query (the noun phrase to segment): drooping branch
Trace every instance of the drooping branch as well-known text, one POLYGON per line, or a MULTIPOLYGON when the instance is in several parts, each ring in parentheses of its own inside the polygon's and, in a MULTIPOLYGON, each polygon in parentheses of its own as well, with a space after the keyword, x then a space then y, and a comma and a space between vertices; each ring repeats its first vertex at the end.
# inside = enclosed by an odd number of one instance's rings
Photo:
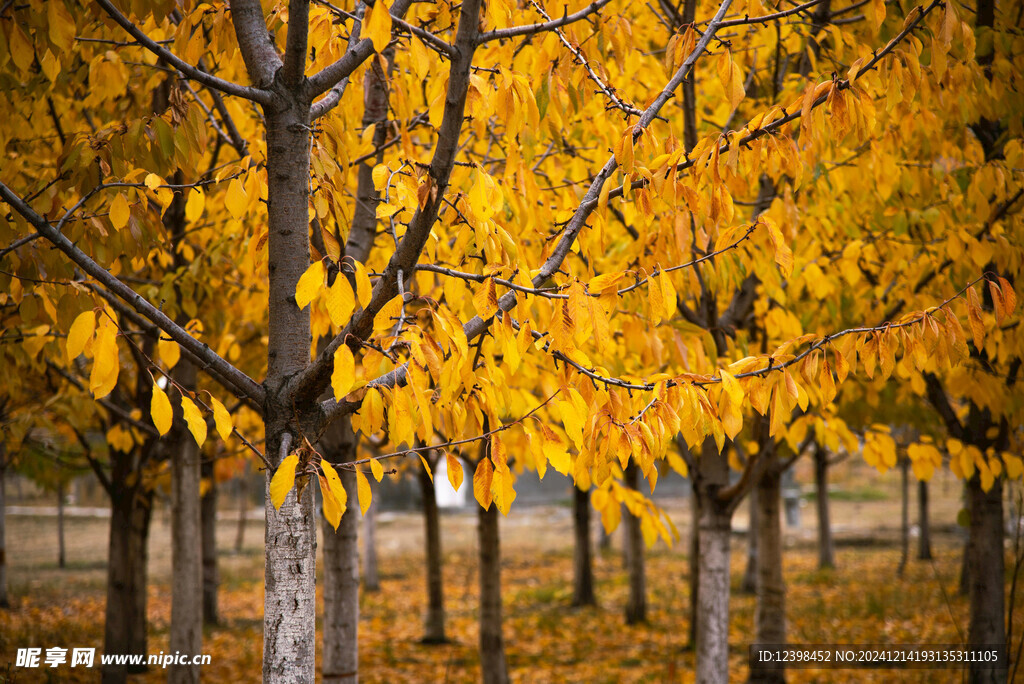
MULTIPOLYGON (((854 80, 858 79, 876 67, 881 60, 895 49, 923 20, 935 8, 944 4, 942 0, 934 0, 925 8, 915 7, 908 16, 914 16, 905 25, 902 31, 893 38, 856 72, 854 80)), ((752 132, 738 139, 730 138, 719 147, 719 154, 724 155, 735 145, 745 147, 755 140, 773 133, 786 124, 802 117, 802 111, 787 113, 752 132)), ((689 169, 697 163, 696 159, 691 158, 675 166, 677 172, 689 169)), ((828 93, 823 93, 810 104, 812 110, 824 104, 828 99, 828 93)), ((850 79, 837 79, 834 86, 838 90, 844 90, 851 87, 850 79)), ((646 187, 650 182, 644 178, 632 182, 629 187, 634 190, 646 187)), ((611 190, 608 195, 609 199, 621 197, 624 191, 623 186, 611 190)), ((586 202, 596 207, 598 202, 598 197, 586 198, 586 202)), ((709 24, 708 33, 712 29, 709 24)))
MULTIPOLYGON (((618 166, 613 154, 604 165, 564 229, 557 245, 532 281, 534 287, 539 288, 557 272, 590 215, 597 206, 602 187, 618 166)), ((639 137, 643 130, 651 124, 679 86, 685 80, 715 34, 722 19, 733 0, 723 0, 708 28, 661 93, 643 113, 634 128, 634 137, 639 137)), ((358 410, 359 403, 331 399, 321 404, 327 422, 358 410)), ((392 386, 404 382, 408 365, 404 364, 394 370, 370 382, 368 386, 392 386)), ((467 339, 473 339, 487 330, 494 319, 484 320, 477 315, 463 326, 467 339)), ((518 304, 514 290, 502 295, 498 302, 499 310, 509 312, 518 304)), ((328 360, 320 358, 315 365, 327 368, 328 360)), ((340 345, 348 329, 335 340, 340 345)), ((381 282, 374 291, 375 299, 381 282)), ((296 387, 303 387, 304 382, 299 382, 296 387)), ((460 19, 460 34, 463 27, 460 19)), ((442 188, 437 190, 440 197, 442 188)))
POLYGON ((26 219, 41 235, 52 243, 82 270, 128 304, 144 317, 156 325, 172 339, 190 352, 230 384, 229 389, 240 397, 247 397, 262 406, 264 399, 264 388, 214 351, 206 344, 199 341, 122 281, 111 274, 75 245, 46 219, 36 212, 4 184, 0 182, 0 197, 26 219))
MULTIPOLYGON (((126 32, 133 36, 139 44, 188 77, 207 86, 228 94, 240 97, 262 104, 270 103, 272 94, 260 87, 248 87, 216 77, 181 59, 165 47, 152 39, 114 6, 110 0, 97 0, 98 3, 114 21, 124 28, 126 32)), ((237 0, 231 4, 234 11, 236 5, 246 4, 237 0)), ((260 15, 262 22, 262 11, 260 15)))

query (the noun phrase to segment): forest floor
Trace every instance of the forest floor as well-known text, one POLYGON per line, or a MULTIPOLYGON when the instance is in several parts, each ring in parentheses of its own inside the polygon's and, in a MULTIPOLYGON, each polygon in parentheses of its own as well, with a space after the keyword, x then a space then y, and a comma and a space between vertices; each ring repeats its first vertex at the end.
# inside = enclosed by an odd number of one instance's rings
MULTIPOLYGON (((570 609, 572 585, 571 511, 563 506, 514 508, 501 530, 506 645, 513 682, 692 682, 694 655, 688 647, 688 567, 685 538, 671 548, 659 542, 647 556, 648 624, 629 628, 621 619, 628 589, 617 532, 610 548, 596 555, 594 567, 599 608, 570 609)), ((957 592, 963 540, 955 523, 959 505, 959 486, 938 476, 932 487, 933 561, 916 561, 916 538, 902 579, 896 573, 900 561, 898 473, 864 483, 851 482, 839 490, 831 506, 838 544, 836 570, 818 570, 813 502, 802 508, 800 529, 785 527, 788 641, 806 644, 960 644, 966 631, 967 603, 957 592)), ((419 645, 425 599, 421 519, 417 514, 386 512, 377 517, 382 590, 361 596, 360 640, 361 682, 478 682, 475 516, 467 511, 441 516, 449 645, 419 645)), ((92 514, 66 518, 68 568, 56 568, 54 520, 49 515, 9 515, 7 541, 13 610, 0 613, 0 682, 96 682, 98 671, 64 666, 55 670, 10 668, 18 647, 102 647, 107 520, 92 514)), ((259 679, 262 636, 262 520, 250 520, 241 552, 221 551, 220 625, 205 630, 203 651, 213 659, 202 671, 205 681, 251 682, 259 679)), ((170 617, 169 530, 164 513, 159 510, 150 533, 149 653, 166 652, 170 617)), ((733 542, 730 668, 733 682, 746 679, 747 649, 753 638, 754 597, 737 591, 746 563, 746 541, 738 534, 733 542)), ((836 681, 958 681, 962 670, 803 670, 789 672, 789 682, 836 681)), ((688 501, 662 501, 684 538, 689 532, 688 501)), ((239 525, 228 516, 218 523, 221 546, 232 546, 239 525)), ((1019 592, 1014 617, 1016 635, 1024 634, 1024 609, 1019 592)), ((156 669, 132 681, 152 683, 166 680, 156 669)), ((746 529, 746 514, 736 516, 736 529, 746 529)))

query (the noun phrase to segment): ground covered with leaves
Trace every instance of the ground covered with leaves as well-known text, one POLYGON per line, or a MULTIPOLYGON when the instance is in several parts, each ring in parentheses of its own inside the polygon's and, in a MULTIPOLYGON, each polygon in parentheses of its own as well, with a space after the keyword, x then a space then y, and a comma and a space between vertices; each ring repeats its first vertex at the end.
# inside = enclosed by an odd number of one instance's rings
MULTIPOLYGON (((599 608, 570 609, 572 571, 571 536, 548 534, 540 545, 510 518, 504 527, 503 574, 506 637, 512 680, 527 682, 682 682, 693 680, 694 655, 688 648, 688 568, 684 544, 657 547, 648 557, 649 624, 628 628, 621 619, 628 589, 618 546, 599 554, 595 563, 599 608)), ((794 643, 960 643, 966 630, 967 603, 956 593, 961 549, 954 534, 941 534, 934 562, 911 560, 902 580, 896 574, 900 553, 890 544, 839 548, 837 569, 819 572, 814 548, 801 541, 786 551, 789 639, 794 643)), ((362 595, 361 634, 361 682, 478 682, 476 620, 477 584, 472 515, 445 516, 446 545, 445 582, 450 645, 419 645, 425 596, 421 554, 408 543, 420 529, 418 517, 410 513, 386 517, 381 526, 382 591, 362 595)), ((13 662, 18 646, 102 646, 104 600, 101 565, 88 563, 60 572, 43 568, 29 575, 20 570, 13 579, 15 609, 0 613, 0 663, 13 662)), ((221 626, 206 629, 203 648, 214 660, 202 673, 207 681, 254 681, 260 671, 262 639, 262 560, 255 523, 242 554, 222 555, 221 626)), ((745 561, 743 540, 737 537, 734 547, 730 666, 737 682, 746 678, 747 647, 753 639, 754 597, 737 592, 745 561)), ((150 653, 166 650, 171 605, 163 552, 155 550, 149 599, 150 653)), ((893 681, 893 670, 791 671, 789 681, 893 681)), ((13 668, 0 673, 14 681, 93 682, 97 671, 63 667, 54 672, 13 668)), ((949 670, 899 671, 902 681, 951 681, 958 673, 949 670)), ((101 539, 104 522, 77 523, 78 539, 92 528, 101 539)), ((164 682, 163 672, 153 671, 134 679, 139 682, 164 682)), ((565 515, 557 513, 551 528, 566 532, 565 515)), ((31 523, 29 518, 14 518, 15 531, 31 523)), ((157 522, 153 526, 158 543, 164 524, 157 522)))

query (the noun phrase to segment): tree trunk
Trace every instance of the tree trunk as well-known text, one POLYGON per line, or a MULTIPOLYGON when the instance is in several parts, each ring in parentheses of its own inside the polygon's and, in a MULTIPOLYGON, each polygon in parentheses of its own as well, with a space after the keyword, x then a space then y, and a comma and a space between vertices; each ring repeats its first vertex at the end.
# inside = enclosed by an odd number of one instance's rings
POLYGON ((897 576, 902 578, 908 561, 909 553, 909 460, 905 458, 900 461, 901 483, 901 557, 897 572, 897 576))
MULTIPOLYGON (((355 472, 346 468, 336 468, 348 496, 348 505, 336 532, 322 517, 324 578, 323 590, 324 604, 322 681, 326 684, 356 684, 358 677, 359 562, 358 547, 359 508, 355 472)), ((356 438, 352 432, 349 417, 344 417, 331 426, 319 443, 319 448, 332 464, 338 465, 356 460, 356 438)))
POLYGON ((814 456, 815 483, 816 489, 816 503, 818 522, 818 537, 819 569, 835 568, 835 560, 834 541, 831 528, 830 517, 830 502, 828 488, 828 453, 822 445, 815 445, 814 456))
POLYGON ((380 590, 380 583, 376 542, 376 515, 377 507, 370 506, 363 517, 364 545, 363 589, 368 592, 376 592, 380 590))
MULTIPOLYGON (((758 508, 758 527, 756 533, 759 539, 757 581, 757 599, 755 611, 756 642, 760 644, 786 644, 785 587, 782 570, 782 540, 780 515, 781 475, 777 456, 773 453, 767 456, 768 461, 757 484, 756 504, 758 508)), ((750 662, 749 682, 780 684, 785 681, 785 670, 776 668, 766 669, 757 667, 758 662, 750 662)))
POLYGON ((488 509, 478 508, 479 577, 480 591, 480 610, 479 643, 483 684, 509 684, 509 678, 502 629, 502 608, 499 525, 497 505, 492 504, 488 509))
POLYGON ((57 522, 58 544, 58 567, 62 569, 66 568, 66 554, 64 514, 65 483, 61 481, 57 485, 56 497, 57 501, 57 522))
POLYGON ((933 558, 930 540, 929 500, 929 485, 927 481, 922 480, 918 482, 918 515, 920 532, 917 559, 922 560, 930 560, 933 558))
POLYGON ((279 509, 274 509, 268 489, 274 472, 288 452, 301 446, 301 435, 294 426, 295 408, 283 391, 288 379, 307 368, 311 353, 309 306, 300 310, 294 296, 298 281, 310 264, 309 229, 310 105, 294 97, 282 97, 273 107, 265 107, 268 197, 268 366, 265 385, 267 396, 263 407, 267 454, 272 466, 265 474, 265 579, 263 677, 265 684, 283 684, 314 681, 315 675, 315 572, 316 520, 313 508, 313 486, 302 486, 307 478, 301 475, 279 509))
POLYGON ((691 526, 689 542, 689 588, 690 592, 689 615, 689 649, 695 649, 697 642, 697 631, 699 620, 698 616, 699 610, 699 572, 700 568, 699 559, 699 522, 700 509, 696 489, 693 489, 693 483, 691 480, 691 526))
POLYGON ((696 683, 701 684, 728 684, 729 642, 730 555, 731 509, 717 497, 719 490, 728 484, 728 458, 720 452, 712 439, 704 442, 699 463, 699 544, 698 557, 699 571, 697 624, 696 683))
POLYGON ((572 606, 596 606, 596 599, 594 589, 591 534, 590 495, 589 490, 585 491, 577 487, 573 487, 574 497, 574 531, 575 535, 574 554, 574 588, 572 606))
POLYGON ((424 635, 421 641, 427 644, 440 644, 447 643, 445 631, 445 615, 444 602, 441 540, 439 514, 433 481, 424 468, 420 468, 417 472, 421 493, 425 531, 425 540, 427 607, 424 623, 424 635))
MULTIPOLYGON (((640 518, 632 514, 627 508, 623 521, 625 526, 625 542, 629 588, 629 594, 625 612, 626 623, 630 625, 646 622, 647 616, 645 573, 645 551, 640 518)), ((626 485, 635 490, 639 488, 639 468, 632 461, 626 468, 625 477, 626 485)))
MULTIPOLYGON (((111 512, 107 577, 107 592, 103 654, 147 654, 146 583, 148 537, 152 506, 152 493, 126 487, 114 480, 116 489, 111 498, 111 512)), ((145 665, 129 668, 124 664, 102 666, 102 678, 103 684, 124 683, 128 672, 140 672, 146 669, 145 665)))
MULTIPOLYGON (((191 433, 185 427, 181 418, 170 435, 173 440, 166 444, 170 451, 171 471, 172 589, 172 595, 169 652, 179 652, 183 654, 199 654, 202 650, 202 588, 203 578, 202 555, 202 531, 199 493, 201 480, 200 451, 191 433)), ((168 684, 196 684, 199 680, 199 665, 173 665, 168 668, 168 684)), ((192 364, 181 360, 173 371, 176 381, 186 388, 195 387, 196 369, 192 364)))
MULTIPOLYGON (((968 645, 973 648, 995 648, 1006 654, 1005 628, 1004 545, 1004 529, 1001 480, 997 478, 988 493, 982 489, 979 476, 975 475, 967 484, 970 516, 970 535, 968 545, 968 563, 970 616, 968 634, 968 645)), ((974 684, 1006 681, 1007 670, 981 661, 970 664, 968 680, 974 684)))
POLYGON ((203 623, 207 625, 217 625, 219 621, 218 606, 218 591, 219 579, 216 534, 216 524, 218 491, 212 460, 204 460, 202 464, 202 476, 208 479, 209 486, 201 501, 202 551, 202 570, 203 580, 202 603, 203 623))
POLYGON ((760 533, 760 510, 757 500, 759 493, 759 488, 755 487, 748 496, 748 504, 749 516, 747 546, 747 565, 740 586, 740 592, 747 594, 756 594, 757 590, 758 556, 758 549, 760 533))
POLYGON ((8 592, 6 552, 5 512, 6 502, 6 471, 7 467, 6 454, 6 443, 0 440, 0 608, 5 609, 10 607, 8 592))
POLYGON ((238 492, 239 500, 238 513, 239 517, 234 546, 236 554, 241 553, 244 541, 244 535, 247 519, 247 514, 249 506, 248 487, 247 477, 241 476, 238 482, 238 492))

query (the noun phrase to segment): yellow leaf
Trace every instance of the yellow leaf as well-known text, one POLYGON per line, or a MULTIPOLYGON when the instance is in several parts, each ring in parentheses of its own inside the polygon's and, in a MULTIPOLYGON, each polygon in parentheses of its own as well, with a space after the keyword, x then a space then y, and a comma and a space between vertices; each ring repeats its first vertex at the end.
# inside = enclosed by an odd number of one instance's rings
POLYGON ((447 475, 450 483, 454 490, 458 491, 463 481, 463 468, 458 458, 449 453, 446 454, 447 475))
POLYGON ((33 45, 29 39, 22 31, 19 27, 18 22, 11 22, 10 33, 8 37, 8 46, 11 58, 20 71, 28 73, 32 66, 35 56, 33 45))
POLYGON ((269 489, 272 503, 275 509, 279 510, 285 499, 288 493, 292 488, 294 484, 296 468, 298 464, 298 454, 291 454, 284 459, 278 467, 272 478, 269 489))
POLYGON ((662 270, 658 278, 664 303, 664 315, 666 319, 672 318, 677 308, 677 296, 676 291, 667 272, 662 270))
POLYGON ((659 280, 653 277, 649 277, 647 282, 648 288, 648 299, 650 320, 653 325, 657 325, 666 318, 664 307, 665 299, 662 294, 659 280))
POLYGON ((188 396, 182 396, 182 406, 184 417, 189 429, 198 445, 202 447, 207 435, 207 426, 198 407, 188 396))
POLYGON ((494 503, 502 514, 507 516, 511 505, 517 496, 513 486, 513 475, 507 465, 501 465, 495 468, 492 479, 492 498, 494 503))
POLYGON ((392 20, 384 0, 376 0, 363 27, 363 37, 371 39, 375 51, 379 53, 384 51, 391 38, 392 20))
POLYGON ((172 340, 167 340, 162 337, 157 341, 157 346, 159 357, 169 369, 174 367, 178 362, 180 358, 180 349, 178 344, 172 340))
POLYGON ((125 194, 118 194, 112 202, 109 211, 109 217, 114 228, 118 230, 122 229, 127 225, 130 218, 130 209, 125 194))
POLYGON ((151 415, 154 425, 161 436, 165 435, 171 428, 173 419, 173 410, 167 395, 154 381, 151 402, 151 415))
POLYGON ((363 515, 365 515, 372 502, 372 492, 367 478, 361 470, 356 470, 357 486, 357 494, 360 508, 363 515))
POLYGON ((224 200, 227 207, 233 218, 240 219, 246 212, 248 201, 246 193, 241 179, 236 177, 230 183, 224 200))
POLYGON ((742 405, 744 394, 739 382, 733 375, 722 369, 720 373, 724 390, 734 405, 738 407, 742 405))
POLYGON ((479 503, 485 510, 489 509, 492 502, 492 492, 493 466, 489 458, 484 457, 479 463, 474 474, 473 480, 474 496, 479 503))
POLYGON ((487 278, 475 294, 473 298, 474 306, 478 314, 482 319, 487 320, 494 316, 498 309, 498 304, 495 285, 493 278, 487 278))
POLYGON ((361 307, 365 309, 370 303, 372 296, 372 287, 363 263, 356 261, 355 266, 356 294, 361 307))
POLYGON ((321 460, 320 464, 326 478, 330 490, 339 506, 340 512, 339 516, 344 514, 347 508, 347 501, 348 495, 335 468, 325 460, 321 460))
POLYGON ((76 31, 76 25, 73 18, 66 8, 63 2, 47 2, 47 27, 50 40, 64 52, 68 53, 72 51, 74 44, 74 38, 76 31))
POLYGON ((370 464, 372 473, 375 479, 379 482, 382 480, 384 472, 382 467, 378 459, 371 459, 370 464))
POLYGON ((322 497, 322 503, 324 517, 336 531, 340 523, 342 513, 339 506, 338 502, 330 488, 326 478, 322 475, 318 475, 318 479, 320 486, 322 497))
POLYGON ((95 399, 100 399, 108 395, 113 389, 116 384, 119 372, 119 359, 116 341, 116 329, 112 323, 105 321, 100 328, 93 346, 93 354, 94 360, 90 378, 90 389, 95 399))
POLYGON ((1024 472, 1024 461, 1019 457, 1004 451, 1002 455, 1008 479, 1015 480, 1021 477, 1022 472, 1024 472))
POLYGON ((295 293, 296 305, 301 309, 305 308, 318 293, 324 284, 324 279, 326 271, 323 261, 319 260, 312 263, 300 278, 297 284, 295 293))
POLYGON ((69 361, 74 361, 82 352, 88 342, 92 339, 95 328, 95 314, 92 310, 81 313, 76 318, 69 329, 66 346, 67 354, 69 361))
POLYGON ((144 179, 144 184, 147 188, 151 190, 155 190, 164 184, 164 180, 157 175, 153 173, 148 173, 144 179))
POLYGON ((185 207, 185 214, 186 220, 190 223, 198 221, 201 217, 204 210, 205 202, 205 196, 202 190, 194 187, 188 194, 185 207))
POLYGON ((745 95, 745 91, 743 81, 743 76, 738 67, 732 59, 731 52, 727 50, 720 55, 717 66, 718 77, 722 84, 726 97, 730 104, 730 109, 735 109, 745 95))
POLYGON ((432 470, 428 462, 422 454, 420 454, 421 463, 432 484, 433 482, 433 475, 432 470))
POLYGON ((984 335, 984 325, 981 318, 981 302, 975 289, 972 285, 967 291, 968 315, 969 324, 976 349, 980 351, 983 349, 984 335))
POLYGON ((216 429, 220 437, 226 442, 233 430, 232 420, 230 414, 222 403, 214 397, 211 397, 211 401, 216 429))
POLYGON ((998 277, 1000 288, 1003 298, 1005 314, 1007 316, 1012 315, 1016 308, 1017 302, 1017 298, 1014 290, 1012 286, 1006 278, 998 277))
POLYGON ((339 273, 328 290, 326 301, 327 308, 332 324, 339 328, 344 326, 348 321, 355 307, 355 298, 350 284, 344 274, 339 273))
POLYGON ((334 392, 335 399, 338 401, 343 401, 345 396, 350 392, 355 382, 355 375, 354 358, 351 351, 347 345, 342 344, 334 354, 334 366, 331 378, 331 385, 334 392))
POLYGON ((787 278, 792 274, 794 263, 793 255, 780 230, 773 220, 762 218, 768 229, 771 242, 775 251, 775 259, 783 276, 787 278))

